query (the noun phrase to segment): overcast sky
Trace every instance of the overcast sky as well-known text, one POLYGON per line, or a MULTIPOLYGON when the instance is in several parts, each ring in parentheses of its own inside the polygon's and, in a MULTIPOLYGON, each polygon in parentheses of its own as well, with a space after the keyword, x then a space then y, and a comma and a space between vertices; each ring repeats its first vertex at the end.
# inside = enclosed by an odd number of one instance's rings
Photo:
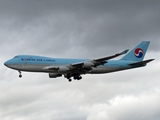
POLYGON ((0 119, 3 120, 84 120, 160 120, 160 115, 160 57, 160 0, 135 0, 133 1, 125 0, 46 0, 0 0, 0 52, 1 56, 0 81, 0 119), (98 58, 111 55, 129 48, 131 49, 144 40, 148 40, 151 41, 148 51, 144 59, 155 58, 156 60, 150 63, 145 67, 126 71, 100 75, 85 75, 81 81, 72 81, 70 84, 66 78, 60 78, 50 79, 46 73, 22 73, 23 77, 19 79, 19 72, 6 68, 2 63, 16 55, 23 54, 39 55, 52 57, 75 58, 98 58))

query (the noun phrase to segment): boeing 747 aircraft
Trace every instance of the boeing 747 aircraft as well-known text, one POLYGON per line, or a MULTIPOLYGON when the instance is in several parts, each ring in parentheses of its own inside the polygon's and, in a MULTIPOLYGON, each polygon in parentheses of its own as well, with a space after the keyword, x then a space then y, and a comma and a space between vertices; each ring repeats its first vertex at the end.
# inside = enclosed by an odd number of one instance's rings
POLYGON ((86 74, 98 74, 107 73, 124 70, 147 66, 145 65, 155 59, 151 59, 142 61, 148 48, 150 42, 148 41, 142 41, 140 44, 133 49, 127 54, 126 53, 129 51, 128 49, 123 51, 123 52, 115 54, 110 56, 97 59, 74 59, 56 58, 44 57, 40 56, 26 55, 18 55, 11 59, 5 62, 4 65, 19 72, 19 77, 22 78, 21 71, 32 72, 42 72, 49 73, 49 77, 52 78, 61 77, 62 75, 70 81, 68 82, 72 81, 72 76, 74 80, 78 80, 82 79, 81 75, 86 74), (120 59, 118 60, 109 60, 124 54, 126 55, 120 59))

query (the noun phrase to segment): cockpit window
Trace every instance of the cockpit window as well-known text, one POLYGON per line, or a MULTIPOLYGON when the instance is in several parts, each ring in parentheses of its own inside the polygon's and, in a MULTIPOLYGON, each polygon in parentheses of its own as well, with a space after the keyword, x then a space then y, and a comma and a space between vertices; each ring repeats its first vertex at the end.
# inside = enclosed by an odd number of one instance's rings
POLYGON ((18 58, 18 56, 13 57, 16 58, 18 58))

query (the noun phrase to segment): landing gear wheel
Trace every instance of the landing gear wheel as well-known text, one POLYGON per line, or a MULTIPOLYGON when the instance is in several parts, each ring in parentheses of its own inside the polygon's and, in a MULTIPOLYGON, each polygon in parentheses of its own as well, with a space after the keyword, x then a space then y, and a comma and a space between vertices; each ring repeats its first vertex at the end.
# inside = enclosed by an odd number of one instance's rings
POLYGON ((76 76, 72 77, 75 79, 73 80, 77 80, 78 77, 76 76))
POLYGON ((83 78, 79 75, 75 75, 77 76, 74 76, 74 80, 79 80, 83 78))
POLYGON ((78 80, 81 80, 83 78, 80 76, 79 75, 78 80))
POLYGON ((73 79, 68 79, 69 82, 73 81, 71 80, 73 79))
POLYGON ((21 76, 23 75, 19 75, 19 78, 23 77, 21 76))

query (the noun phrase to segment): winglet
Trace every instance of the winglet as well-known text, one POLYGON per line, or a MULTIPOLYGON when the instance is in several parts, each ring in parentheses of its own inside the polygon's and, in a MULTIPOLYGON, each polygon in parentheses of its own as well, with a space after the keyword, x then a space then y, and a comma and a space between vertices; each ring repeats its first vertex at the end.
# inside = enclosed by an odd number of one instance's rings
POLYGON ((130 50, 128 49, 124 50, 123 52, 115 54, 114 56, 117 57, 121 55, 125 54, 130 50))
POLYGON ((129 50, 130 49, 127 49, 125 50, 119 54, 123 55, 121 54, 126 54, 129 50))

